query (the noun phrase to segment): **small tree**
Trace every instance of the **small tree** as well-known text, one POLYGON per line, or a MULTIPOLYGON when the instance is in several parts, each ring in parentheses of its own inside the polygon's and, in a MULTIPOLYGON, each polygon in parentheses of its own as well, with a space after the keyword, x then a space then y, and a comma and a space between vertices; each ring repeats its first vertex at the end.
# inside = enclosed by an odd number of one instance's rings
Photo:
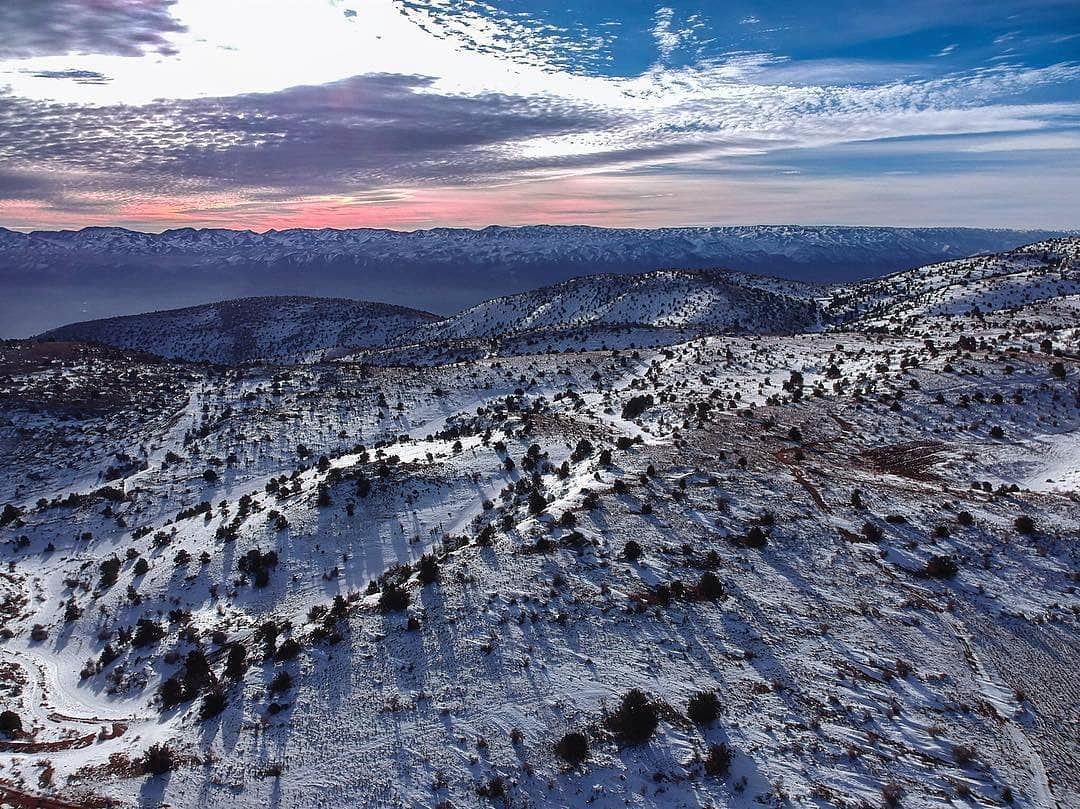
POLYGON ((644 692, 638 689, 633 689, 624 695, 617 710, 608 717, 607 722, 609 729, 629 744, 640 744, 650 739, 659 723, 657 707, 644 692))
POLYGON ((574 731, 564 735, 555 746, 555 752, 561 759, 574 766, 578 765, 587 759, 589 755, 588 738, 582 733, 574 731))
POLYGON ((113 556, 103 560, 99 565, 101 587, 108 588, 116 583, 121 565, 119 558, 113 556))
POLYGON ((687 715, 695 724, 704 725, 711 723, 718 718, 720 709, 720 701, 714 691, 701 691, 694 694, 688 702, 687 715))
POLYGON ((426 554, 421 557, 418 566, 418 576, 421 582, 425 585, 433 584, 438 580, 440 568, 438 562, 433 554, 426 554))
POLYGON ((176 763, 173 751, 168 746, 155 743, 144 754, 142 761, 144 771, 156 776, 163 774, 175 768, 176 763))
POLYGON ((5 710, 0 713, 0 732, 10 736, 14 736, 22 733, 23 729, 22 721, 18 714, 11 710, 5 710))

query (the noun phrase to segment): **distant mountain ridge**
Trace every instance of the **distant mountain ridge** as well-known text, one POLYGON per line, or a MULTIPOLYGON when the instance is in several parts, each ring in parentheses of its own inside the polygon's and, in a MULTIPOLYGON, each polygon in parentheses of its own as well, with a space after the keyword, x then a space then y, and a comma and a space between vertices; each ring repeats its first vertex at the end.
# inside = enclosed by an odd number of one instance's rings
POLYGON ((599 273, 637 274, 666 268, 707 269, 715 267, 809 281, 847 281, 980 253, 994 253, 1061 234, 1045 231, 776 225, 654 229, 648 230, 544 225, 520 227, 493 226, 479 230, 441 228, 409 232, 376 229, 251 231, 184 228, 151 235, 116 227, 22 233, 0 228, 0 292, 0 320, 7 336, 30 334, 68 322, 231 298, 273 295, 306 295, 385 301, 449 315, 488 300, 599 273))

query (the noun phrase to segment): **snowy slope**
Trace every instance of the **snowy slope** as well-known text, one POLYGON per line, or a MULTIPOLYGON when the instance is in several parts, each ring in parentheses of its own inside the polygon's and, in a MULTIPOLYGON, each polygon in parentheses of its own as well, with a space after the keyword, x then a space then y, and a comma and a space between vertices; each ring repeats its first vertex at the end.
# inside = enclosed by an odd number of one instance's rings
POLYGON ((922 316, 954 315, 976 311, 985 313, 1017 308, 1041 301, 1051 301, 1080 293, 1080 237, 1070 237, 1044 241, 995 255, 972 257, 923 267, 854 285, 835 289, 828 313, 842 320, 857 317, 878 322, 898 323, 922 316))
POLYGON ((764 321, 812 307, 815 291, 684 272, 586 280, 489 304, 494 333, 480 314, 456 324, 464 336, 434 344, 423 368, 349 363, 222 369, 67 342, 0 342, 0 700, 23 730, 0 734, 0 803, 21 806, 426 807, 800 807, 1002 807, 1057 809, 1080 804, 1080 753, 1075 745, 1080 657, 1080 501, 1080 326, 1076 293, 1047 298, 1072 247, 1064 243, 988 260, 980 313, 963 310, 964 269, 929 269, 853 295, 842 322, 804 333, 694 335, 654 348, 628 345, 654 331, 729 330, 732 300, 764 321), (567 734, 580 733, 588 746, 579 761, 563 755, 567 734), (634 711, 618 710, 633 688, 644 694, 634 711), (715 716, 700 713, 702 693, 715 695, 715 716))
POLYGON ((263 361, 290 363, 318 361, 330 350, 342 347, 380 346, 394 342, 420 324, 438 320, 436 315, 391 305, 348 300, 290 297, 266 297, 234 300, 181 309, 72 324, 48 332, 41 338, 98 342, 120 348, 133 348, 166 357, 221 364, 236 364, 263 361))
POLYGON ((786 283, 775 279, 758 279, 758 286, 743 285, 748 276, 713 272, 693 272, 670 270, 633 276, 593 275, 525 293, 487 301, 446 320, 426 326, 416 332, 420 341, 506 336, 590 326, 700 327, 712 331, 745 331, 757 333, 794 332, 810 329, 817 324, 817 310, 808 299, 769 290, 768 285, 787 290, 786 283))

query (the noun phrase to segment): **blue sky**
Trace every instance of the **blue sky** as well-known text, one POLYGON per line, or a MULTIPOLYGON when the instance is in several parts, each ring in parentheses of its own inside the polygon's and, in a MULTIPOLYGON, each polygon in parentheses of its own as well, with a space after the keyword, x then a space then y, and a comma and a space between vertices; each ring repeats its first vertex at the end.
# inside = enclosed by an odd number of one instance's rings
POLYGON ((181 225, 251 227, 376 225, 401 228, 547 222, 637 226, 779 222, 1080 228, 1080 2, 717 2, 384 0, 37 0, 0 5, 0 224, 20 228, 115 224, 152 230, 181 225))

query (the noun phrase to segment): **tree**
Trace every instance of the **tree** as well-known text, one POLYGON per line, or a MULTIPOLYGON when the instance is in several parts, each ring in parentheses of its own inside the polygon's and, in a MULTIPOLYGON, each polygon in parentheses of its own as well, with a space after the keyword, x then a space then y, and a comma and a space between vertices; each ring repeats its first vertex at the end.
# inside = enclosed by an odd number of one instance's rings
POLYGON ((695 724, 704 725, 711 723, 719 717, 720 703, 715 691, 702 691, 694 694, 688 702, 687 715, 695 724))
POLYGON ((23 730, 22 720, 14 711, 8 710, 4 710, 0 715, 0 733, 4 733, 10 736, 21 734, 23 730))
POLYGON ((121 565, 120 559, 114 556, 102 561, 99 565, 99 569, 101 577, 101 587, 108 588, 116 583, 121 565))
POLYGON ((530 513, 534 515, 538 515, 546 509, 547 505, 546 498, 537 489, 533 489, 529 494, 528 505, 530 513))
POLYGON ((238 680, 243 677, 248 667, 246 649, 242 644, 235 643, 230 646, 224 671, 225 675, 233 680, 238 680))
POLYGON ((574 731, 564 735, 555 746, 555 751, 558 756, 569 764, 578 765, 587 759, 589 755, 588 738, 582 733, 574 731))
POLYGON ((638 689, 633 689, 624 695, 617 710, 610 715, 607 720, 608 727, 618 736, 630 744, 639 744, 651 738, 659 722, 657 707, 644 692, 638 689))
POLYGON ((426 554, 421 557, 418 566, 418 576, 420 580, 425 586, 437 582, 439 575, 439 564, 433 554, 426 554))

